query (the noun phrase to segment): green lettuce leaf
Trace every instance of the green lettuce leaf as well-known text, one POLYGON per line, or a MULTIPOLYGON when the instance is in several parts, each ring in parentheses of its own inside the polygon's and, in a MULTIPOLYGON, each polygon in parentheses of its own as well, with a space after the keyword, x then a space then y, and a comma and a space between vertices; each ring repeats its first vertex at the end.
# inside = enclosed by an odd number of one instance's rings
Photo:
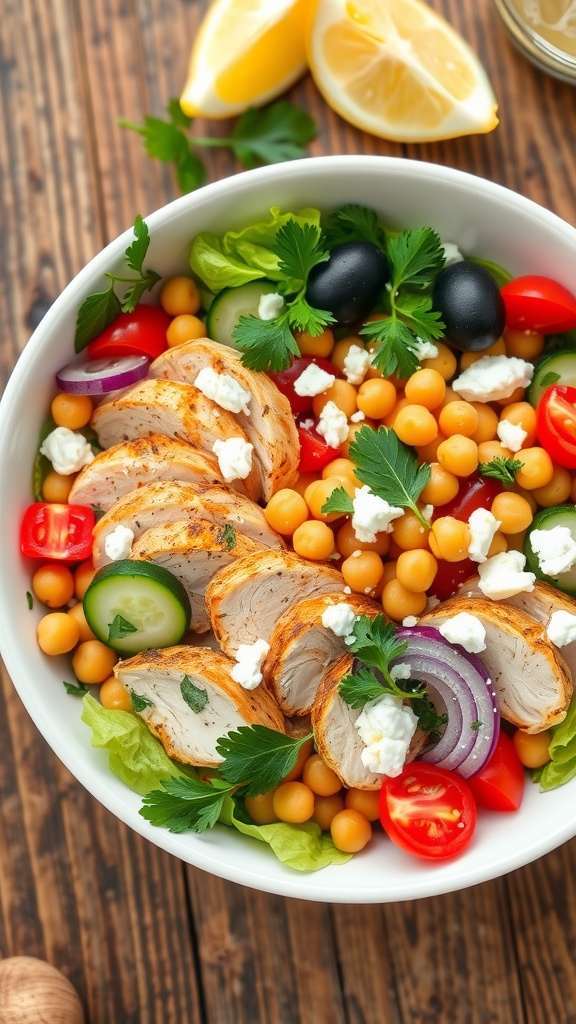
POLYGON ((289 220, 294 220, 301 224, 308 223, 319 225, 321 212, 313 208, 304 209, 294 213, 282 214, 278 207, 270 209, 270 218, 248 226, 240 231, 228 231, 221 239, 208 232, 201 233, 193 239, 190 256, 190 268, 206 285, 215 294, 226 287, 238 287, 251 281, 264 278, 276 281, 283 281, 288 292, 291 284, 278 269, 279 261, 273 250, 276 235, 281 226, 289 220))
POLYGON ((539 781, 541 790, 552 790, 566 783, 576 775, 576 697, 573 697, 564 721, 552 729, 552 738, 549 749, 551 761, 532 775, 535 781, 539 781))
POLYGON ((243 834, 268 844, 275 855, 286 866, 299 871, 314 871, 333 864, 338 865, 348 862, 352 855, 336 850, 329 833, 322 833, 317 823, 311 822, 295 825, 281 822, 259 826, 242 821, 235 813, 233 800, 227 797, 220 819, 223 823, 234 827, 243 834))
POLYGON ((109 766, 112 772, 130 788, 141 795, 158 788, 163 779, 185 775, 166 754, 160 742, 152 735, 144 722, 136 714, 126 711, 104 709, 90 694, 83 698, 82 720, 92 731, 92 745, 109 751, 109 766))

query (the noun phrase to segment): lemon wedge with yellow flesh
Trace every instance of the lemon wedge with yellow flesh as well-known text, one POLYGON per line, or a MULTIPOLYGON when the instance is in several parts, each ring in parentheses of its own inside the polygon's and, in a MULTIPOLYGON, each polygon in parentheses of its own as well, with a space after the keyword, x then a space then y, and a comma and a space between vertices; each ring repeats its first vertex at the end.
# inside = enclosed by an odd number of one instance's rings
POLYGON ((307 63, 305 45, 306 29, 310 8, 310 0, 215 0, 204 18, 192 50, 187 81, 180 98, 181 109, 190 117, 222 118, 238 115, 251 106, 261 106, 284 92, 306 71, 307 63))
POLYGON ((466 42, 446 21, 421 0, 316 0, 308 34, 308 58, 314 81, 330 106, 353 125, 380 137, 401 142, 423 142, 491 131, 498 124, 496 100, 483 67, 466 42))

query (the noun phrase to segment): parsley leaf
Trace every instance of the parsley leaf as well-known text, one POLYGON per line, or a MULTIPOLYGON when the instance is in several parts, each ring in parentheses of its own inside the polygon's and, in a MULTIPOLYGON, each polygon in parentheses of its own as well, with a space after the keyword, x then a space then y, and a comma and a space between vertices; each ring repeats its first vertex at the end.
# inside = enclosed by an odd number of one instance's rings
POLYGON ((407 641, 397 641, 397 627, 392 623, 386 622, 385 615, 381 614, 372 619, 368 615, 361 616, 355 621, 352 633, 355 642, 348 645, 348 650, 357 656, 364 664, 377 669, 395 693, 399 689, 389 673, 389 663, 404 652, 407 647, 407 641))
POLYGON ((137 631, 137 627, 135 626, 118 613, 108 625, 108 640, 109 642, 120 639, 137 631))
POLYGON ((561 379, 559 374, 550 370, 549 372, 544 375, 539 382, 540 387, 544 388, 557 383, 561 379))
POLYGON ((440 236, 430 227, 409 229, 388 240, 387 255, 391 266, 393 290, 407 284, 422 285, 429 284, 444 265, 445 257, 440 236))
POLYGON ((208 695, 207 690, 198 687, 185 675, 180 685, 181 694, 185 702, 195 714, 201 713, 208 702, 208 695))
POLYGON ((298 280, 302 285, 306 282, 308 274, 317 264, 327 261, 329 257, 329 251, 325 248, 321 229, 316 225, 309 223, 300 223, 294 220, 288 220, 277 232, 273 249, 279 260, 279 270, 284 276, 298 280))
POLYGON ((377 214, 373 210, 357 204, 347 204, 331 212, 327 220, 326 233, 327 242, 331 250, 335 246, 351 241, 365 241, 373 243, 382 249, 386 249, 386 233, 379 223, 377 214))
POLYGON ((419 465, 415 451, 399 440, 393 429, 381 426, 376 430, 364 424, 349 447, 349 456, 355 465, 355 476, 375 494, 383 498, 391 505, 411 509, 428 530, 430 526, 417 505, 417 500, 430 477, 430 467, 426 463, 419 465))
POLYGON ((387 692, 381 683, 370 669, 360 666, 357 671, 343 677, 339 684, 339 693, 343 700, 352 708, 362 708, 371 701, 377 699, 387 692))
POLYGON ((242 362, 248 369, 263 371, 270 370, 274 372, 285 369, 290 365, 292 357, 301 355, 290 329, 287 316, 284 312, 278 317, 268 320, 262 320, 254 316, 241 316, 233 334, 236 347, 243 351, 242 362))
POLYGON ((186 133, 192 124, 192 120, 184 114, 177 99, 171 99, 166 109, 169 116, 168 121, 156 117, 146 116, 142 125, 138 125, 125 119, 119 119, 118 124, 122 127, 135 131, 142 136, 147 154, 151 157, 165 163, 173 163, 180 191, 184 194, 194 190, 205 183, 205 169, 201 161, 194 153, 186 133))
POLYGON ((300 748, 309 740, 311 736, 291 737, 260 725, 242 726, 217 740, 216 751, 225 758, 219 769, 221 776, 229 783, 246 786, 245 791, 246 796, 255 796, 268 792, 282 781, 295 765, 300 748))
POLYGON ((510 459, 496 456, 490 462, 478 464, 478 472, 483 476, 499 480, 506 485, 511 484, 515 482, 515 474, 523 467, 524 463, 517 459, 510 459))
POLYGON ((225 524, 223 528, 222 534, 223 540, 226 545, 228 551, 233 550, 237 543, 236 534, 234 528, 231 524, 225 524))
POLYGON ((34 605, 34 601, 32 593, 28 591, 26 591, 26 598, 29 611, 30 610, 32 610, 34 605))
POLYGON ((83 697, 88 692, 88 687, 83 683, 79 683, 73 684, 63 680, 63 685, 67 693, 72 696, 83 697))
POLYGON ((133 692, 130 692, 130 701, 132 709, 136 712, 139 713, 143 711, 148 707, 153 707, 153 701, 143 695, 139 695, 133 692))
POLYGON ((354 508, 353 501, 343 487, 336 487, 329 496, 321 508, 321 513, 324 514, 334 513, 350 515, 354 515, 354 508))
POLYGON ((81 305, 77 315, 74 344, 76 353, 80 352, 106 328, 116 317, 121 311, 121 303, 114 291, 114 286, 111 280, 108 288, 104 291, 89 295, 81 305))
POLYGON ((170 832, 179 834, 188 831, 199 833, 212 828, 219 819, 225 797, 233 791, 235 787, 223 785, 216 780, 206 782, 190 777, 178 777, 162 781, 162 790, 154 790, 143 796, 143 805, 138 813, 155 826, 166 827, 170 832))

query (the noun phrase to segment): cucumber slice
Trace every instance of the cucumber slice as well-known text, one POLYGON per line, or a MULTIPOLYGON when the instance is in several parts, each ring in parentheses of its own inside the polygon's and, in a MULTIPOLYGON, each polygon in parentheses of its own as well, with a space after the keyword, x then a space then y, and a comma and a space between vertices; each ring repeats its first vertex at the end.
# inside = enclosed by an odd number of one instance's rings
POLYGON ((551 530, 558 526, 568 527, 575 542, 576 540, 576 505, 560 505, 541 510, 535 517, 527 532, 524 542, 524 551, 527 569, 535 574, 538 579, 550 584, 559 590, 571 596, 576 598, 576 565, 556 577, 552 577, 542 572, 537 554, 533 551, 530 541, 531 534, 536 530, 551 530))
POLYGON ((543 356, 536 364, 532 381, 527 392, 527 399, 533 407, 537 407, 546 388, 551 385, 558 383, 563 385, 576 386, 576 350, 565 350, 543 356))
POLYGON ((257 316, 261 295, 278 291, 278 285, 274 282, 263 279, 233 288, 225 288, 214 298, 209 308, 206 321, 206 326, 208 337, 215 341, 235 348, 233 332, 238 323, 241 316, 257 316))
POLYGON ((150 562, 124 559, 107 564, 97 572, 85 593, 83 605, 87 623, 97 638, 121 654, 131 655, 147 649, 167 647, 179 643, 189 627, 191 616, 190 602, 183 585, 168 569, 150 562))

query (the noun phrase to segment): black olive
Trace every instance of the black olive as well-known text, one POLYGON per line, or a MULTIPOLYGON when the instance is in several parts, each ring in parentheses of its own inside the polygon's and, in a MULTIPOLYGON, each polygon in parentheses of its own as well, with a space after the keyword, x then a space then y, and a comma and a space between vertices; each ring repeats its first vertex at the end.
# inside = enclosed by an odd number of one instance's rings
POLYGON ((465 260, 450 265, 442 270, 436 280, 433 293, 433 308, 440 313, 446 329, 446 336, 449 343, 462 351, 480 351, 493 345, 501 335, 505 325, 505 306, 497 284, 490 272, 480 265, 465 260))
POLYGON ((389 277, 388 264, 384 252, 377 246, 369 242, 347 242, 333 248, 329 260, 314 267, 309 276, 305 298, 312 307, 329 311, 335 317, 337 325, 348 325, 360 319, 372 311, 389 277))

